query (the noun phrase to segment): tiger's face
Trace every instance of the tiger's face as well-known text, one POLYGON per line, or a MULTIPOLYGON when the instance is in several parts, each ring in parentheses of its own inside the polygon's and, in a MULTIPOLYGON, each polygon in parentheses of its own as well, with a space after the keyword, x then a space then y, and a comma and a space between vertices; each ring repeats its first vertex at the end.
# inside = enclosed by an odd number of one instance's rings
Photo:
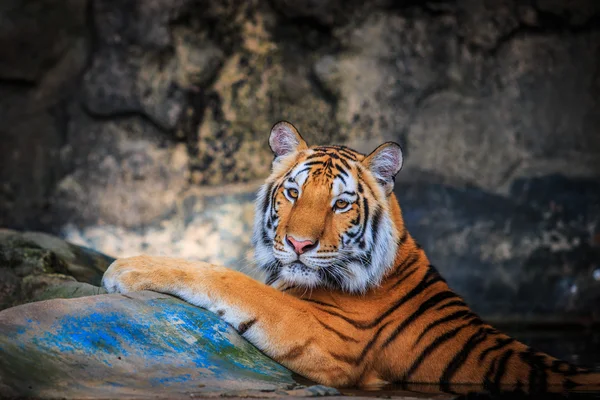
POLYGON ((399 146, 393 143, 386 143, 367 156, 341 146, 308 147, 295 128, 287 122, 280 122, 273 127, 269 141, 275 156, 272 173, 260 190, 257 201, 253 242, 258 265, 267 272, 267 284, 295 286, 310 288, 325 287, 353 292, 361 292, 378 283, 392 265, 396 254, 398 235, 389 207, 389 199, 393 186, 393 178, 402 166, 402 154, 399 146))

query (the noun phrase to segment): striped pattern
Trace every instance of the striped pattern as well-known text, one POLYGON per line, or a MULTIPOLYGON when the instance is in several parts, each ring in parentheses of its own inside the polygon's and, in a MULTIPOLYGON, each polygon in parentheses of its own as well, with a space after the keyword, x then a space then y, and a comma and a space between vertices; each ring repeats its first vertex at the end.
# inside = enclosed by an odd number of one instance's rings
POLYGON ((600 383, 598 373, 573 366, 532 349, 488 325, 472 312, 462 298, 452 291, 404 226, 400 208, 393 194, 387 196, 383 189, 385 183, 373 177, 364 161, 366 156, 342 146, 317 146, 293 154, 281 162, 282 167, 268 179, 258 196, 255 242, 259 264, 268 274, 267 284, 278 286, 285 280, 285 293, 298 298, 315 321, 314 332, 306 331, 303 340, 276 359, 304 374, 328 384, 398 384, 407 389, 418 383, 436 384, 442 391, 461 394, 461 385, 470 384, 495 392, 506 390, 536 393, 586 388, 600 383), (319 201, 311 199, 312 213, 303 219, 302 224, 319 227, 321 246, 316 254, 328 254, 313 266, 316 271, 315 283, 307 285, 305 281, 282 277, 288 260, 282 255, 285 245, 283 239, 289 232, 310 232, 310 227, 298 227, 291 216, 301 204, 286 199, 284 191, 289 185, 298 190, 301 199, 319 191, 319 201), (344 229, 333 230, 332 218, 343 218, 332 209, 330 198, 342 194, 352 199, 352 206, 343 222, 336 223, 344 229), (317 371, 303 367, 316 351, 336 367, 317 371))

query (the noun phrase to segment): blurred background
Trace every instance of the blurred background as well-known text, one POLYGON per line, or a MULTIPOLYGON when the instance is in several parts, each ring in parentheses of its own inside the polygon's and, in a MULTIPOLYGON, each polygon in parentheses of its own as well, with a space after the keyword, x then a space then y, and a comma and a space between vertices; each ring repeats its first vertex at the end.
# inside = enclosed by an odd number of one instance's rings
POLYGON ((270 127, 281 118, 293 122, 310 144, 344 144, 368 153, 385 140, 401 142, 407 160, 395 186, 408 226, 452 287, 485 317, 495 317, 600 320, 600 1, 594 0, 442 0, 437 1, 271 0, 266 1, 134 0, 2 0, 0 12, 0 227, 48 232, 115 257, 146 253, 212 261, 246 271, 252 257, 250 242, 254 193, 269 171, 272 158, 267 143, 270 127))

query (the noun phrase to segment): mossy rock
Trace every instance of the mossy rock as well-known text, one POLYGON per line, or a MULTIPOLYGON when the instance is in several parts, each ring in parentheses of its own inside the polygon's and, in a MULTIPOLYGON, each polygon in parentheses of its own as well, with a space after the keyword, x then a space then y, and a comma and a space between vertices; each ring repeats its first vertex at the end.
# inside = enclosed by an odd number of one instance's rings
POLYGON ((74 245, 48 234, 33 232, 19 232, 0 228, 0 309, 12 307, 23 303, 57 297, 63 297, 68 298, 101 293, 100 284, 103 273, 114 259, 90 249, 74 245))

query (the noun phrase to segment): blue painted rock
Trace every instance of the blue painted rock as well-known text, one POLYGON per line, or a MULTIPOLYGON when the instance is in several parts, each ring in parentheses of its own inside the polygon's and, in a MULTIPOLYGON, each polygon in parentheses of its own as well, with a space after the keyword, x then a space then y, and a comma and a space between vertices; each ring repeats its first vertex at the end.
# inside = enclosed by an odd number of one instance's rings
POLYGON ((169 296, 152 292, 139 292, 126 295, 111 294, 69 299, 57 299, 21 305, 0 312, 0 394, 11 396, 75 398, 140 397, 181 397, 215 395, 245 395, 249 393, 279 395, 309 395, 336 394, 335 389, 315 386, 299 390, 297 378, 288 370, 265 356, 214 314, 169 296))

